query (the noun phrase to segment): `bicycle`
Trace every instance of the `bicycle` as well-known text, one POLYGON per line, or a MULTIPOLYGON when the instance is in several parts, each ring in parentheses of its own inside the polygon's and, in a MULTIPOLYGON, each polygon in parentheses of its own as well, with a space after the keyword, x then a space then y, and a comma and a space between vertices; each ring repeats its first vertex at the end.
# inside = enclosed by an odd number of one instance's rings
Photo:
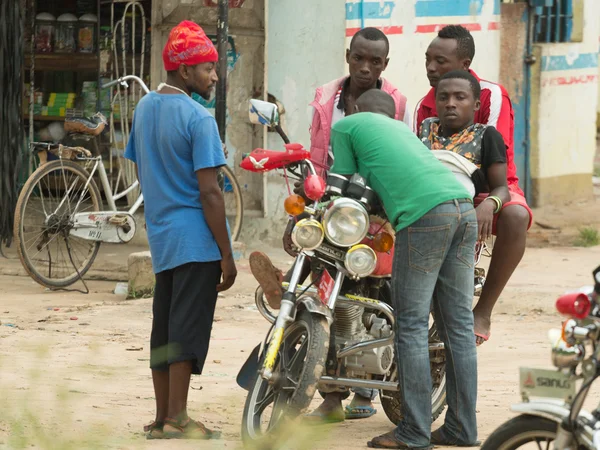
MULTIPOLYGON (((38 154, 40 165, 27 180, 20 193, 15 212, 14 235, 19 257, 27 273, 39 284, 52 288, 64 288, 82 279, 92 265, 102 243, 122 244, 131 241, 137 231, 134 215, 143 203, 143 196, 141 192, 127 211, 119 211, 115 203, 137 188, 140 184, 137 180, 116 195, 112 189, 100 154, 94 155, 86 148, 65 146, 60 143, 31 142, 31 151, 38 154), (109 209, 104 211, 101 193, 94 179, 97 171, 109 209)), ((221 187, 224 193, 226 209, 232 240, 236 240, 241 230, 243 215, 243 206, 240 186, 230 167, 224 165, 221 169, 221 187)), ((118 84, 126 86, 129 80, 139 83, 146 94, 150 91, 142 80, 135 76, 125 76, 101 86, 106 89, 118 84)), ((77 132, 97 136, 102 130, 87 131, 83 125, 77 132)))

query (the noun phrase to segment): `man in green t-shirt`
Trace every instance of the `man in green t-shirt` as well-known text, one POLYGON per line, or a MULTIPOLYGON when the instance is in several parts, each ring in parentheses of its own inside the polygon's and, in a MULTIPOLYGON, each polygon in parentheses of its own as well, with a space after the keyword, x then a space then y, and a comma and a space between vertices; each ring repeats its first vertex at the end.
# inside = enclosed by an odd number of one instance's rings
POLYGON ((475 211, 468 192, 449 170, 428 150, 404 123, 394 120, 394 102, 388 94, 373 89, 360 96, 356 105, 357 113, 342 119, 333 126, 331 140, 335 160, 330 172, 348 176, 359 172, 379 196, 389 219, 397 232, 392 275, 392 301, 397 320, 395 331, 399 381, 402 398, 402 419, 393 431, 373 439, 368 445, 375 448, 427 448, 431 445, 471 445, 477 442, 476 408, 477 386, 477 361, 473 325, 472 302, 474 275, 474 253, 478 229, 475 211), (431 383, 428 341, 429 316, 432 300, 438 332, 444 342, 447 354, 446 365, 448 409, 444 425, 431 433, 431 383))

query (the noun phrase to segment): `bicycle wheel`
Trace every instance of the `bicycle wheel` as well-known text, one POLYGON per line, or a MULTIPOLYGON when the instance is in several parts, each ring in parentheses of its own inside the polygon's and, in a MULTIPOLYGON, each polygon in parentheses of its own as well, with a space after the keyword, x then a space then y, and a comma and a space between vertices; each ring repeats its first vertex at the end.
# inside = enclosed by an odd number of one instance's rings
POLYGON ((90 174, 74 162, 58 160, 42 165, 29 177, 19 196, 15 213, 14 236, 20 260, 28 273, 37 283, 52 288, 59 288, 71 285, 89 270, 99 250, 100 242, 86 240, 70 235, 74 213, 101 211, 102 203, 99 190, 93 179, 88 180, 90 174))
POLYGON ((223 192, 227 219, 230 227, 231 237, 232 241, 236 241, 239 237, 241 231, 243 220, 243 201, 240 187, 232 169, 228 166, 223 166, 220 171, 220 176, 219 183, 223 192))

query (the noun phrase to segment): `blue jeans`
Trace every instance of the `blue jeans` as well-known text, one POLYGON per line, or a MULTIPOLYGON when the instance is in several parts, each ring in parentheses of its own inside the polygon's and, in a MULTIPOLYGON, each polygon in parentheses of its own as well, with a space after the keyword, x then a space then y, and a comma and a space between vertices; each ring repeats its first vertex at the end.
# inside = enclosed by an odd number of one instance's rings
POLYGON ((477 361, 472 308, 474 281, 474 252, 477 235, 477 222, 474 207, 469 201, 455 200, 438 205, 410 226, 397 232, 392 277, 392 301, 397 317, 395 334, 399 381, 402 398, 402 419, 395 431, 396 438, 413 448, 429 447, 431 434, 431 392, 432 386, 428 346, 428 324, 432 301, 436 325, 446 350, 446 384, 448 408, 442 433, 450 443, 465 444, 475 443, 477 436, 476 409, 477 389, 477 361))
POLYGON ((351 389, 354 393, 359 395, 365 398, 369 398, 372 401, 376 398, 378 394, 378 390, 374 389, 356 387, 351 389))

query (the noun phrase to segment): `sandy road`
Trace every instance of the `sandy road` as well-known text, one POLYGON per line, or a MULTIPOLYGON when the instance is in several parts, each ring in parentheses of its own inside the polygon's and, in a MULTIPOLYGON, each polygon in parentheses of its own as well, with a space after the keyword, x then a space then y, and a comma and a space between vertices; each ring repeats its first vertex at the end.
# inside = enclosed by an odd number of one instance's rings
MULTIPOLYGON (((50 448, 44 441, 51 442, 54 448, 180 448, 185 449, 240 448, 239 431, 245 392, 234 383, 237 372, 249 352, 267 331, 267 324, 253 307, 254 282, 247 267, 247 261, 241 261, 237 285, 220 299, 210 352, 204 375, 193 379, 190 397, 190 414, 224 431, 222 441, 206 442, 145 441, 141 432, 142 426, 152 420, 154 403, 148 363, 148 341, 151 319, 151 299, 128 301, 112 293, 115 282, 90 282, 91 294, 48 292, 25 277, 0 275, 0 449, 25 445, 29 448, 50 448)), ((591 283, 591 272, 600 262, 600 249, 551 248, 547 249, 528 249, 524 260, 499 303, 494 321, 491 341, 479 349, 479 437, 484 438, 501 423, 512 416, 508 406, 518 400, 518 369, 520 365, 550 367, 547 329, 560 326, 560 319, 554 312, 554 301, 563 291, 591 283)), ((390 424, 381 409, 373 418, 325 427, 314 433, 309 448, 338 449, 366 448, 366 440, 390 429, 390 424)))

